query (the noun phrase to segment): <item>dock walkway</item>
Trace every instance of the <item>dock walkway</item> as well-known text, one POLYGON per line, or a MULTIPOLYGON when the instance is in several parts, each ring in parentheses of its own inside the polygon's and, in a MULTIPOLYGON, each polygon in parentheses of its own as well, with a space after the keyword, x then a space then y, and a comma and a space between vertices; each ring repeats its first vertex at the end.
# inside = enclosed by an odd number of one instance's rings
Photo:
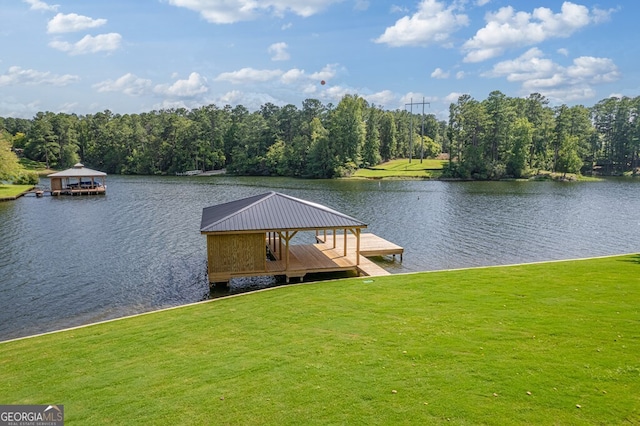
MULTIPOLYGON (((371 233, 362 233, 360 247, 360 258, 356 259, 355 250, 348 250, 346 257, 343 253, 344 241, 343 235, 336 235, 334 247, 334 239, 332 235, 327 237, 328 242, 323 242, 325 237, 320 235, 316 237, 319 243, 306 245, 290 245, 289 250, 289 264, 287 269, 285 259, 280 256, 281 249, 277 240, 272 240, 268 245, 269 250, 274 259, 267 262, 267 269, 270 274, 277 275, 284 275, 288 278, 303 278, 306 274, 313 273, 345 271, 355 271, 362 275, 369 276, 391 275, 389 272, 372 261, 368 257, 403 254, 403 248, 371 233)), ((351 235, 347 237, 347 245, 353 249, 356 244, 356 237, 351 235)))
MULTIPOLYGON (((367 257, 385 256, 389 255, 393 256, 400 255, 401 262, 404 250, 403 247, 397 245, 371 233, 361 233, 360 238, 360 255, 367 257)), ((339 234, 337 235, 317 235, 316 240, 323 243, 330 244, 334 247, 343 247, 344 243, 344 234, 339 234)), ((347 243, 349 247, 355 247, 356 243, 356 237, 351 234, 347 234, 347 243)))

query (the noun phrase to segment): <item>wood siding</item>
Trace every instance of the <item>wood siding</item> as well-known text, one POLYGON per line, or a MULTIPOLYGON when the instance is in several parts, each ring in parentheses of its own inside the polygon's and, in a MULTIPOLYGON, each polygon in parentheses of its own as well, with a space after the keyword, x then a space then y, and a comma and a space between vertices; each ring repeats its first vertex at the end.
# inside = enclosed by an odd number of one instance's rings
POLYGON ((210 274, 221 273, 229 273, 233 274, 242 273, 251 273, 266 272, 266 256, 265 233, 252 233, 245 234, 207 235, 208 265, 208 271, 210 274))
POLYGON ((51 190, 61 190, 62 188, 62 179, 60 178, 51 178, 50 181, 51 190))

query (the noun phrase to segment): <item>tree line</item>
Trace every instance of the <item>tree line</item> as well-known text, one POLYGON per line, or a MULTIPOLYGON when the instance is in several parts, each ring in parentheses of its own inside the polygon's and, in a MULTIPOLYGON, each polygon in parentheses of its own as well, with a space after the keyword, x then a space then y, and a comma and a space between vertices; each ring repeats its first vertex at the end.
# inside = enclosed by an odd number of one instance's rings
POLYGON ((604 99, 590 108, 580 105, 569 107, 565 105, 551 108, 547 99, 539 94, 535 93, 526 98, 510 98, 495 90, 481 103, 467 95, 461 96, 456 103, 450 105, 448 129, 448 149, 455 161, 450 164, 450 173, 455 176, 482 179, 495 179, 505 177, 526 177, 544 170, 562 173, 596 173, 606 175, 620 175, 627 172, 636 172, 639 165, 640 129, 640 97, 632 98, 625 97, 604 99))
POLYGON ((80 161, 89 167, 116 174, 173 174, 191 170, 212 170, 225 168, 228 172, 241 175, 271 175, 316 178, 349 177, 357 168, 373 166, 395 158, 434 157, 442 153, 448 154, 449 162, 444 174, 454 178, 491 179, 527 177, 544 170, 562 173, 597 172, 611 175, 634 171, 638 168, 640 135, 640 98, 608 98, 589 108, 582 106, 550 107, 548 99, 537 93, 525 98, 511 98, 495 90, 482 102, 466 94, 450 105, 449 121, 439 120, 432 114, 422 115, 403 110, 387 111, 356 95, 345 95, 337 105, 323 103, 316 99, 305 99, 300 109, 294 105, 277 106, 269 102, 253 113, 241 105, 235 107, 210 105, 188 110, 183 108, 167 109, 138 114, 115 114, 108 110, 88 115, 40 112, 32 119, 0 118, 0 132, 10 135, 13 148, 28 158, 46 163, 47 167, 66 168, 80 161))

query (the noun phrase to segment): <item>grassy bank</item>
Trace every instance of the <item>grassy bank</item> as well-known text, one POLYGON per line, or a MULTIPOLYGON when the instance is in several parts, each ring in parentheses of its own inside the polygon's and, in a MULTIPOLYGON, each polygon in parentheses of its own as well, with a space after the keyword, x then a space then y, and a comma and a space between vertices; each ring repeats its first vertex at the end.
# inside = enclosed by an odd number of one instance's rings
POLYGON ((33 188, 33 185, 23 185, 1 184, 0 182, 0 200, 12 200, 16 198, 25 192, 33 188))
POLYGON ((441 177, 443 167, 447 160, 441 160, 425 159, 421 163, 419 159, 412 159, 411 163, 406 159, 393 160, 374 167, 357 170, 353 177, 359 178, 378 179, 392 178, 401 179, 433 179, 441 177))
POLYGON ((46 167, 46 163, 32 160, 25 158, 20 158, 19 162, 25 170, 37 173, 40 176, 45 176, 55 172, 55 170, 46 167))
POLYGON ((638 424, 640 414, 640 255, 520 266, 351 279, 288 287, 205 303, 54 334, 0 344, 0 401, 4 404, 64 404, 67 424, 470 424, 638 424))

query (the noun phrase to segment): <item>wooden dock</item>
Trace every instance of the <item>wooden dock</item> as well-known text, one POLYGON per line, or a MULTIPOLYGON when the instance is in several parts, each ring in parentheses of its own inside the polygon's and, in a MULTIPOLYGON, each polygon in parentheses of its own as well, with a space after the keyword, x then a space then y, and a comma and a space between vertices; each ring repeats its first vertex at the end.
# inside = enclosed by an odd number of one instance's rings
POLYGON ((270 275, 285 276, 287 281, 293 277, 303 279, 306 274, 348 271, 371 276, 389 274, 386 270, 369 260, 368 256, 402 255, 403 248, 372 234, 361 232, 367 225, 363 222, 321 205, 272 191, 267 193, 209 207, 203 209, 200 231, 207 239, 207 275, 210 283, 227 282, 232 278, 270 275), (292 244, 292 239, 300 232, 305 232, 307 237, 315 237, 315 245, 306 237, 306 244, 292 244))
MULTIPOLYGON (((389 255, 394 257, 399 254, 401 262, 404 250, 403 248, 376 235, 371 233, 361 233, 360 238, 360 254, 366 257, 387 256, 389 255)), ((332 245, 332 247, 344 247, 344 234, 331 235, 317 234, 316 241, 332 245)), ((356 243, 356 237, 351 234, 347 234, 347 243, 349 247, 355 247, 356 243)))
POLYGON ((327 242, 323 242, 325 236, 317 236, 318 243, 306 245, 290 245, 289 252, 288 269, 286 265, 287 261, 279 254, 283 250, 277 239, 267 243, 269 252, 275 260, 267 261, 267 269, 270 274, 277 275, 286 275, 287 281, 291 278, 301 278, 310 273, 321 273, 343 271, 356 271, 359 275, 374 276, 391 275, 388 271, 366 257, 368 257, 403 254, 403 248, 371 233, 362 233, 361 238, 359 259, 356 259, 355 248, 357 242, 355 236, 351 235, 347 236, 347 244, 351 250, 347 250, 347 256, 344 255, 344 235, 336 235, 335 246, 333 235, 328 236, 327 242))
POLYGON ((55 190, 49 190, 51 196, 70 195, 72 196, 77 195, 97 195, 106 194, 106 187, 102 186, 92 186, 90 187, 70 188, 66 188, 55 190))

